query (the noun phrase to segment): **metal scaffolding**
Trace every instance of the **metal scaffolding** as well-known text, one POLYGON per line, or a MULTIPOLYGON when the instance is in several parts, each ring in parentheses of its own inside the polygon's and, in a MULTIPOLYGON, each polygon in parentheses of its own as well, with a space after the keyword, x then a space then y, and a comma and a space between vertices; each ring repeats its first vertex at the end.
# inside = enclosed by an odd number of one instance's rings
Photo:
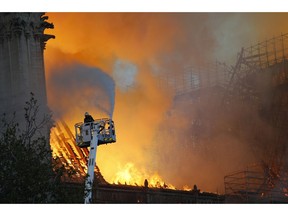
POLYGON ((237 105, 241 110, 242 116, 237 123, 238 134, 249 134, 251 139, 246 140, 256 152, 260 153, 259 158, 262 164, 262 171, 257 171, 245 170, 225 177, 225 185, 226 193, 244 197, 247 202, 269 200, 269 202, 278 202, 288 201, 287 196, 288 194, 283 192, 287 190, 287 185, 282 184, 281 188, 276 187, 284 178, 287 183, 287 173, 288 169, 287 152, 286 148, 288 137, 288 61, 288 34, 283 34, 278 37, 275 37, 245 49, 243 48, 239 54, 237 62, 231 71, 231 77, 224 99, 224 104, 227 112, 237 105), (265 174, 266 170, 272 170, 276 177, 273 184, 267 185, 268 179, 271 179, 271 175, 265 174))
POLYGON ((281 62, 286 59, 287 59, 288 55, 288 34, 281 34, 280 36, 274 37, 270 39, 244 49, 243 50, 242 57, 242 61, 245 61, 245 63, 248 67, 253 68, 264 69, 281 62))
POLYGON ((259 164, 250 166, 244 170, 233 173, 228 175, 224 177, 225 187, 225 192, 226 202, 231 203, 287 203, 288 199, 288 193, 287 188, 288 184, 287 182, 288 178, 287 174, 283 173, 281 177, 275 173, 274 173, 272 169, 259 164))
MULTIPOLYGON (((160 82, 166 82, 166 86, 173 88, 175 93, 173 109, 188 116, 191 122, 185 134, 189 134, 189 140, 177 140, 181 143, 192 146, 194 151, 196 146, 213 150, 213 140, 220 134, 229 137, 234 137, 241 143, 248 147, 255 157, 255 163, 262 164, 256 171, 249 169, 225 176, 225 186, 227 197, 241 197, 241 202, 288 202, 287 195, 288 186, 282 183, 287 181, 288 165, 287 155, 288 125, 288 34, 281 35, 246 48, 242 48, 238 55, 235 65, 230 67, 217 63, 213 67, 209 66, 200 68, 186 67, 183 72, 164 77, 160 82), (273 184, 267 184, 268 179, 272 177, 264 173, 268 170, 272 170, 276 177, 273 184), (183 102, 191 105, 184 106, 183 102)), ((173 121, 172 117, 177 119, 180 115, 169 115, 169 121, 173 121)))
POLYGON ((240 95, 248 99, 254 100, 258 98, 259 89, 255 89, 256 81, 263 81, 263 79, 271 79, 266 81, 271 83, 274 87, 281 84, 287 83, 288 77, 287 65, 288 53, 288 34, 283 34, 281 35, 257 44, 247 48, 242 48, 238 56, 235 66, 231 68, 229 75, 229 84, 227 89, 231 96, 240 95))
POLYGON ((228 79, 229 67, 224 63, 216 62, 212 64, 210 63, 203 66, 193 66, 191 65, 183 67, 182 71, 179 73, 174 73, 176 72, 163 74, 159 78, 159 86, 162 88, 168 88, 173 90, 176 96, 189 93, 200 89, 213 87, 216 86, 223 86, 227 84, 228 79))

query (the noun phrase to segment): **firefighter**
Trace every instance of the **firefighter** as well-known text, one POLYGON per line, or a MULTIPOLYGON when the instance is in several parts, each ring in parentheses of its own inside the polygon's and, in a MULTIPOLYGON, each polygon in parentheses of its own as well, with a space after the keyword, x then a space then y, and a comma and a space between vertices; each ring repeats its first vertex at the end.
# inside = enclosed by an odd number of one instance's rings
POLYGON ((85 112, 84 124, 85 123, 94 122, 94 118, 87 112, 85 112))

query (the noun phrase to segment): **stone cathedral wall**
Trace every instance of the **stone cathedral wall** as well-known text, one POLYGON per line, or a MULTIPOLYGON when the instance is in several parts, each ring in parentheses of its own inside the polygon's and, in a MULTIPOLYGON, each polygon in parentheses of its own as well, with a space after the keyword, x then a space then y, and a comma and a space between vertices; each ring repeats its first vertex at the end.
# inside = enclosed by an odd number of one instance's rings
POLYGON ((45 76, 43 52, 44 52, 46 41, 55 36, 44 34, 44 30, 48 28, 54 28, 53 24, 47 22, 48 17, 43 13, 0 13, 0 105, 0 114, 6 113, 7 116, 12 116, 15 111, 16 113, 16 119, 21 124, 24 120, 24 110, 25 102, 30 99, 30 93, 32 92, 37 100, 40 110, 39 115, 48 111, 47 102, 45 76))

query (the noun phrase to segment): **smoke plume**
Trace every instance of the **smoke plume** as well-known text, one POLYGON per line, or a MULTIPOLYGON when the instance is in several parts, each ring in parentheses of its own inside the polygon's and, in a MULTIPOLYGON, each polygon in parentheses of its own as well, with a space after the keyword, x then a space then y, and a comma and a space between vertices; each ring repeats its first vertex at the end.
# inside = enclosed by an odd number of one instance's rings
POLYGON ((115 108, 113 116, 118 143, 99 148, 98 161, 101 171, 107 180, 112 179, 114 174, 118 172, 117 168, 131 162, 137 167, 158 172, 167 182, 174 184, 178 187, 197 184, 201 190, 206 190, 224 192, 224 175, 258 160, 266 149, 265 145, 251 145, 254 137, 248 132, 255 126, 263 128, 263 133, 271 130, 269 125, 253 111, 249 112, 235 102, 235 110, 227 115, 223 115, 221 104, 216 101, 224 99, 212 93, 208 98, 203 94, 201 103, 195 102, 194 98, 175 99, 172 89, 159 88, 160 77, 165 79, 169 75, 180 78, 186 66, 204 66, 208 62, 222 61, 230 65, 235 65, 237 54, 241 49, 285 32, 287 28, 285 21, 288 17, 287 13, 48 13, 49 19, 54 22, 55 28, 51 33, 56 34, 56 39, 48 43, 45 53, 46 75, 50 83, 47 87, 49 104, 56 112, 67 117, 70 127, 79 120, 87 109, 97 112, 111 112, 113 106, 110 93, 113 88, 111 78, 115 79, 115 108), (237 130, 239 119, 255 116, 254 125, 247 124, 244 134, 239 134, 237 130), (200 118, 215 122, 216 128, 202 127, 196 127, 193 120, 200 118), (200 128, 201 140, 193 140, 193 135, 200 128), (104 78, 111 81, 108 86, 98 80, 104 78), (72 65, 76 60, 80 65, 72 65))
POLYGON ((50 90, 49 93, 51 104, 51 108, 53 111, 55 116, 63 117, 67 117, 72 114, 76 110, 81 110, 84 116, 84 111, 89 111, 91 115, 95 114, 99 117, 101 114, 111 118, 114 110, 115 90, 115 84, 112 78, 104 72, 97 68, 93 68, 78 64, 74 64, 72 65, 68 65, 63 68, 58 68, 53 71, 53 75, 50 76, 47 82, 50 90))

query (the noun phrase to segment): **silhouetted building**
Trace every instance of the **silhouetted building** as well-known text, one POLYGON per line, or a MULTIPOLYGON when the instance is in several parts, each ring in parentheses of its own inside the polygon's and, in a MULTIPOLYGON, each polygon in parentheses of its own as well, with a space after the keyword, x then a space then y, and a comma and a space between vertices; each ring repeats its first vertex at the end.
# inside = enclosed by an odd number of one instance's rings
POLYGON ((21 117, 24 121, 24 110, 25 102, 29 101, 31 92, 32 92, 40 107, 39 113, 47 113, 47 101, 43 53, 46 41, 55 36, 44 34, 44 30, 48 28, 54 28, 53 24, 47 22, 48 17, 43 14, 45 13, 0 13, 0 105, 0 114, 5 113, 9 116, 15 112, 17 121, 21 124, 22 122, 21 117))

